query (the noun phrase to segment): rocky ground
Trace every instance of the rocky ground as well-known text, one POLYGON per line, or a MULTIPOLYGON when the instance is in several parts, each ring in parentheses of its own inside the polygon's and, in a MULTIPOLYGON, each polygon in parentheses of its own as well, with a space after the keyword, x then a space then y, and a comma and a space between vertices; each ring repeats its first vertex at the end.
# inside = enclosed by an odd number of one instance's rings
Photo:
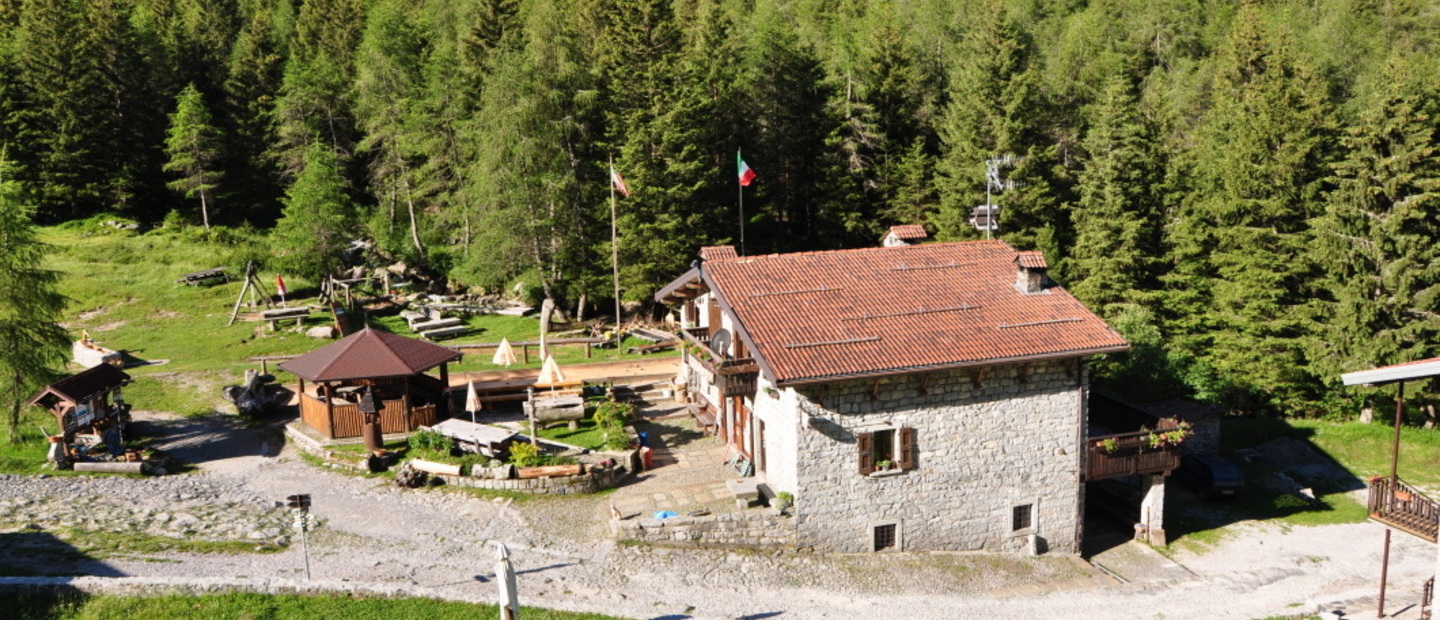
MULTIPOLYGON (((1236 533, 1200 553, 1179 550, 1169 559, 1143 546, 1124 546, 1104 559, 1109 575, 1076 558, 946 554, 829 555, 711 550, 683 550, 616 544, 605 530, 606 498, 539 498, 519 503, 446 490, 401 490, 382 478, 368 478, 313 467, 282 446, 274 428, 244 428, 225 421, 168 420, 161 416, 152 421, 171 454, 201 465, 197 472, 157 478, 0 476, 0 551, 0 575, 96 575, 71 582, 88 588, 124 591, 177 587, 204 590, 235 584, 266 591, 328 590, 413 594, 484 602, 495 598, 493 540, 510 546, 518 571, 522 601, 545 607, 602 612, 634 618, 956 618, 960 617, 1251 618, 1299 614, 1324 609, 1373 610, 1382 530, 1371 523, 1296 529, 1258 523, 1233 528, 1236 533), (319 525, 308 538, 311 581, 305 581, 305 554, 279 501, 293 493, 311 493, 319 525), (176 550, 159 544, 126 546, 106 543, 116 537, 229 543, 176 550), (287 542, 284 550, 267 552, 270 545, 287 542)), ((1397 535, 1391 570, 1391 611, 1403 610, 1436 564, 1435 548, 1397 535)))

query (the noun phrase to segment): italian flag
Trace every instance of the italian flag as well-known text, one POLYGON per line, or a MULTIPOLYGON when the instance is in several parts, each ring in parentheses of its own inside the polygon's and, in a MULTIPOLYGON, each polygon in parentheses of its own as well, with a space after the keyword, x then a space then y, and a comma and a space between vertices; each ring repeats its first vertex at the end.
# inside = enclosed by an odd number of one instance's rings
POLYGON ((743 159, 737 150, 738 181, 740 186, 745 187, 749 186, 756 177, 756 174, 743 159))

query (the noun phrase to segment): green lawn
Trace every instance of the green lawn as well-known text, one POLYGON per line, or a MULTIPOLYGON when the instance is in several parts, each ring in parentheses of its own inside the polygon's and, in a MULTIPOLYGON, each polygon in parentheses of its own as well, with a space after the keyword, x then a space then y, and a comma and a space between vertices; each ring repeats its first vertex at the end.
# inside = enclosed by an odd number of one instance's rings
MULTIPOLYGON (((116 618, 162 618, 168 620, 388 620, 398 618, 423 618, 427 620, 467 620, 498 617, 497 606, 414 598, 393 599, 356 597, 241 594, 175 595, 155 597, 136 597, 39 594, 32 592, 7 596, 7 606, 18 620, 96 620, 116 618)), ((615 616, 557 611, 525 607, 521 615, 528 620, 618 620, 615 616)))
MULTIPOLYGON (((125 369, 135 379, 125 390, 126 399, 138 409, 167 411, 188 417, 232 410, 219 389, 242 381, 244 370, 259 367, 250 357, 300 355, 327 344, 289 330, 272 331, 263 323, 239 320, 233 325, 225 325, 243 284, 237 280, 211 286, 188 286, 175 282, 184 273, 225 266, 236 277, 243 275, 246 261, 256 257, 263 240, 246 231, 221 229, 210 239, 196 228, 174 233, 159 229, 142 235, 99 226, 91 220, 38 229, 39 237, 54 248, 47 266, 62 273, 59 290, 72 301, 62 320, 74 339, 84 330, 101 346, 121 351, 133 362, 149 362, 125 369)), ((22 426, 25 442, 15 447, 0 441, 0 473, 40 473, 46 448, 39 429, 56 432, 54 418, 37 409, 26 409, 22 426)), ((446 344, 536 340, 540 332, 537 318, 486 315, 463 318, 473 331, 446 344)), ((561 365, 640 358, 621 349, 594 347, 588 360, 583 346, 564 345, 551 348, 561 365)), ((316 302, 316 285, 297 276, 286 275, 290 306, 316 302)), ((455 372, 495 370, 489 350, 470 354, 449 368, 455 372)), ((415 336, 398 316, 374 318, 372 325, 408 336, 415 336)), ((276 273, 261 272, 259 279, 272 294, 276 273)), ((307 325, 329 324, 328 313, 315 312, 307 325)), ((294 383, 294 377, 269 367, 283 383, 294 383)), ((538 367, 544 360, 534 358, 513 368, 538 367)), ((629 337, 623 347, 646 343, 629 337)))

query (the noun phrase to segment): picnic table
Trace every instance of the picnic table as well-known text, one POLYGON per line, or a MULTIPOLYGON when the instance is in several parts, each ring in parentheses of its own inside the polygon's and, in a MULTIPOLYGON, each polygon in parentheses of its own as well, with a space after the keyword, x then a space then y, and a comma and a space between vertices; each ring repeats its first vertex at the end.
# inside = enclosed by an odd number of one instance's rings
POLYGON ((222 268, 215 268, 195 272, 182 275, 176 282, 185 284, 188 286, 196 286, 213 283, 217 281, 222 281, 228 284, 228 273, 222 268))
POLYGON ((457 441, 462 450, 472 451, 492 458, 504 452, 506 444, 513 440, 517 433, 503 428, 453 418, 441 422, 431 427, 433 431, 457 441))
POLYGON ((267 310, 262 311, 260 315, 261 320, 268 322, 273 330, 278 329, 280 321, 295 320, 297 326, 302 325, 305 319, 309 317, 310 311, 308 307, 300 308, 286 308, 267 310))

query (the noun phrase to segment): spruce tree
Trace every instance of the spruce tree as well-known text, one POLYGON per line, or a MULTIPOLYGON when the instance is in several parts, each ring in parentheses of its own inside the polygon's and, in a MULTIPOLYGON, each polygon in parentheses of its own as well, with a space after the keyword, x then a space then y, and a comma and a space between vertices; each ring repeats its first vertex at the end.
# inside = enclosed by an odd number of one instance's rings
POLYGON ((315 281, 338 272, 341 266, 341 255, 353 239, 356 210, 332 149, 328 143, 315 140, 307 150, 304 165, 285 197, 283 214, 271 235, 277 267, 315 281))
POLYGON ((226 141, 224 167, 229 184, 227 199, 254 224, 267 226, 279 217, 278 199, 282 194, 278 171, 269 151, 271 125, 282 78, 283 62, 272 11, 257 11, 237 35, 231 49, 228 76, 223 85, 223 105, 220 110, 222 133, 226 141))
POLYGON ((1387 83, 1375 96, 1341 142, 1347 156, 1336 164, 1324 215, 1315 221, 1310 255, 1323 272, 1320 322, 1312 358, 1315 374, 1331 383, 1340 373, 1433 357, 1440 341, 1440 253, 1435 243, 1440 237, 1440 88, 1435 87, 1435 73, 1427 56, 1395 56, 1386 67, 1387 83))
POLYGON ((1138 110, 1129 78, 1114 75, 1098 100, 1086 110, 1092 122, 1081 143, 1085 154, 1078 177, 1079 200, 1069 212, 1076 234, 1065 279, 1069 291, 1103 316, 1115 316, 1119 304, 1143 301, 1145 291, 1156 290, 1161 249, 1163 184, 1164 167, 1155 145, 1156 132, 1138 110))
POLYGON ((29 206, 19 183, 15 180, 4 149, 0 149, 0 272, 5 274, 5 285, 0 287, 0 407, 5 408, 9 442, 20 442, 20 414, 27 398, 56 375, 54 369, 64 363, 69 345, 65 331, 58 324, 67 301, 58 291, 60 273, 43 267, 47 246, 36 238, 32 222, 33 208, 29 206))
POLYGON ((1171 333, 1177 336, 1176 347, 1193 353, 1197 375, 1215 376, 1220 383, 1214 396, 1230 406, 1251 410, 1272 410, 1308 406, 1313 396, 1305 370, 1306 335, 1311 329, 1305 309, 1316 287, 1305 253, 1308 219, 1320 213, 1320 192, 1332 151, 1332 125, 1323 86, 1292 52, 1285 35, 1265 26, 1258 8, 1244 5, 1223 51, 1209 110, 1202 122, 1189 155, 1191 186, 1171 233, 1171 259, 1176 267, 1168 277, 1171 333))
POLYGON ((210 113, 199 91, 190 83, 176 99, 176 110, 170 117, 170 132, 165 147, 170 160, 164 165, 164 170, 181 177, 169 183, 171 189, 181 192, 188 198, 199 198, 203 226, 210 231, 210 201, 222 175, 217 166, 220 160, 220 137, 212 122, 210 113))

